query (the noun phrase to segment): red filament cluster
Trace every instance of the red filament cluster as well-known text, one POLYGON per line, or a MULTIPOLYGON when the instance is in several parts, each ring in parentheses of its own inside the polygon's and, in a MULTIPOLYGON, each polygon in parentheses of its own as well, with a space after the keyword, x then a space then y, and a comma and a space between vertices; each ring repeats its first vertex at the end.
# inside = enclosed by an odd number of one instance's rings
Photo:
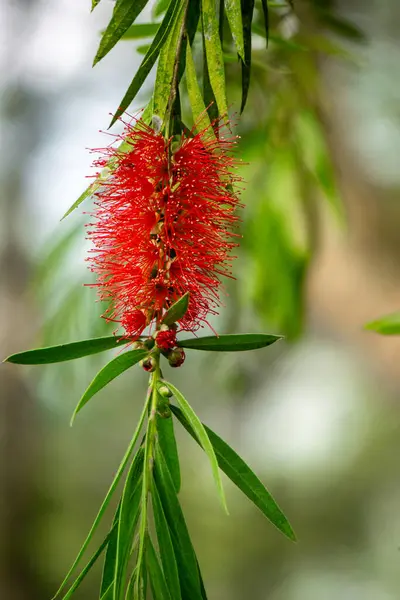
POLYGON ((112 164, 112 171, 96 194, 94 220, 88 227, 88 234, 93 244, 89 258, 91 270, 97 274, 97 284, 101 300, 109 301, 109 307, 103 316, 122 325, 128 337, 137 338, 146 326, 152 323, 159 324, 166 310, 186 292, 190 293, 189 308, 179 323, 181 330, 194 331, 207 321, 207 315, 215 313, 219 302, 220 276, 231 276, 231 250, 237 245, 234 231, 238 218, 235 212, 239 200, 233 186, 239 179, 234 173, 235 161, 229 153, 234 142, 233 138, 226 140, 215 137, 213 130, 194 135, 182 136, 177 142, 162 135, 139 121, 126 125, 122 138, 128 151, 122 151, 113 145, 101 151, 101 158, 94 163, 102 169, 112 164))

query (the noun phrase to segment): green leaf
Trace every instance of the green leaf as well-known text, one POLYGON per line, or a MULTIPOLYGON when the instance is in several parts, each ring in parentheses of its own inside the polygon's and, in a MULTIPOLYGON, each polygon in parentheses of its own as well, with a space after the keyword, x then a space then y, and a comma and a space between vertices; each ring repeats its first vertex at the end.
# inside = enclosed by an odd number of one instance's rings
POLYGON ((112 17, 107 27, 102 36, 96 55, 94 59, 93 66, 97 64, 115 45, 119 41, 122 36, 132 24, 146 5, 149 0, 117 0, 113 12, 112 17))
POLYGON ((75 581, 64 596, 63 595, 63 600, 69 600, 79 586, 85 578, 90 571, 105 548, 109 542, 110 537, 111 535, 111 531, 105 538, 102 543, 97 550, 93 555, 89 561, 75 581))
POLYGON ((134 534, 140 511, 139 509, 142 492, 141 482, 143 465, 144 449, 141 448, 133 461, 126 480, 122 496, 118 528, 115 568, 114 589, 113 600, 121 600, 124 598, 126 575, 134 534))
MULTIPOLYGON (((173 422, 169 408, 169 402, 168 405, 169 418, 164 418, 158 415, 157 416, 157 429, 158 439, 175 487, 177 493, 179 493, 181 482, 179 459, 176 441, 174 431, 173 422)), ((158 395, 160 399, 164 400, 166 402, 160 395, 158 395)))
POLYGON ((158 64, 155 84, 154 89, 154 113, 164 120, 167 107, 171 91, 174 70, 177 57, 178 45, 182 27, 183 19, 186 12, 184 4, 182 4, 173 27, 170 32, 168 37, 161 49, 158 64))
POLYGON ((261 0, 262 7, 264 18, 265 28, 266 44, 268 48, 269 32, 269 17, 268 0, 261 0))
MULTIPOLYGON (((109 597, 111 600, 113 596, 117 554, 117 548, 121 538, 119 538, 119 526, 121 506, 122 499, 120 500, 113 521, 113 526, 106 553, 103 569, 100 593, 100 599, 109 597)), ((137 519, 139 515, 139 508, 141 492, 141 471, 143 467, 144 451, 142 446, 134 457, 130 471, 135 470, 135 474, 139 476, 136 485, 131 485, 129 501, 129 511, 124 509, 124 513, 123 518, 124 522, 130 518, 135 519, 133 530, 136 525, 137 519)), ((132 484, 132 475, 128 473, 127 482, 130 478, 132 484)))
POLYGON ((252 38, 251 27, 253 16, 255 0, 241 0, 242 8, 243 33, 244 39, 244 59, 242 62, 242 97, 240 113, 242 113, 246 104, 250 85, 251 67, 252 43, 252 38))
POLYGON ((161 560, 166 582, 173 600, 181 600, 181 593, 179 581, 178 569, 173 546, 168 525, 156 486, 153 486, 152 497, 153 512, 155 521, 155 527, 157 534, 158 543, 161 560))
POLYGON ((298 165, 296 170, 305 177, 310 173, 320 187, 335 213, 343 222, 344 217, 343 212, 343 207, 338 190, 336 173, 332 163, 330 152, 327 146, 325 133, 322 129, 321 123, 318 115, 309 110, 303 110, 299 109, 296 114, 296 118, 292 122, 292 137, 294 144, 292 155, 296 157, 298 165))
POLYGON ((156 33, 158 29, 159 25, 158 23, 135 23, 129 27, 122 37, 123 40, 138 39, 153 37, 156 33))
POLYGON ((183 413, 198 437, 203 448, 209 459, 212 471, 219 495, 222 505, 227 513, 228 513, 224 491, 219 471, 218 464, 212 445, 204 428, 201 422, 187 401, 178 389, 172 384, 165 381, 164 383, 174 395, 183 413))
POLYGON ((50 242, 45 245, 38 260, 39 262, 35 269, 34 277, 32 281, 33 285, 43 292, 45 288, 45 284, 49 281, 49 286, 54 285, 54 279, 58 274, 67 258, 68 254, 79 239, 83 229, 83 223, 79 222, 69 229, 65 228, 61 235, 53 236, 50 242))
MULTIPOLYGON (((245 60, 244 51, 243 28, 241 8, 241 0, 224 0, 225 8, 227 17, 230 27, 233 39, 238 53, 242 60, 245 60)), ((262 0, 265 2, 267 0, 262 0)))
POLYGON ((150 47, 150 45, 149 44, 145 44, 136 47, 136 51, 137 53, 142 55, 146 55, 150 47))
POLYGON ((118 504, 114 517, 111 534, 109 540, 104 561, 101 584, 100 591, 100 598, 102 599, 108 595, 112 598, 115 567, 117 549, 118 529, 118 524, 121 504, 121 500, 118 504))
POLYGON ((62 217, 61 221, 71 214, 85 199, 93 195, 100 186, 101 185, 100 181, 96 179, 93 183, 90 184, 74 203, 65 213, 62 217))
POLYGON ((152 17, 155 18, 159 17, 160 15, 165 13, 168 7, 170 0, 157 0, 152 10, 152 17))
POLYGON ((108 506, 116 488, 120 480, 131 457, 143 425, 144 420, 148 410, 149 396, 145 403, 137 426, 127 450, 121 462, 117 472, 113 480, 89 532, 75 560, 52 600, 58 597, 76 567, 79 563, 91 540, 108 506))
MULTIPOLYGON (((309 47, 285 38, 279 35, 269 33, 268 40, 274 42, 277 46, 281 47, 285 50, 290 51, 309 52, 309 47)), ((252 29, 253 33, 266 38, 265 27, 262 27, 256 23, 252 23, 252 29)), ((307 39, 307 45, 308 43, 308 37, 307 39)), ((271 7, 271 4, 268 5, 271 7)))
MULTIPOLYGON (((290 539, 294 541, 296 537, 287 519, 273 498, 256 475, 237 453, 215 433, 205 425, 204 428, 213 446, 218 462, 219 466, 232 481, 261 511, 274 526, 290 539)), ((178 407, 171 405, 171 409, 174 414, 198 444, 202 446, 196 432, 183 412, 178 407)))
POLYGON ((175 598, 171 597, 170 591, 159 563, 156 552, 152 543, 150 536, 147 533, 146 540, 146 554, 145 552, 147 570, 154 600, 175 600, 175 598))
POLYGON ((113 581, 102 596, 101 594, 100 600, 112 600, 113 590, 113 581))
POLYGON ((92 0, 92 4, 91 8, 92 12, 96 7, 99 4, 100 0, 92 0))
POLYGON ((155 452, 154 475, 157 488, 169 528, 178 568, 182 598, 193 600, 202 600, 201 587, 198 565, 196 555, 192 545, 185 521, 176 493, 173 482, 159 444, 155 444, 155 452))
POLYGON ((230 334, 218 336, 209 336, 178 341, 178 345, 183 348, 210 351, 229 352, 233 352, 251 350, 262 348, 268 346, 281 339, 282 336, 267 334, 230 334))
POLYGON ((156 61, 160 52, 162 46, 174 25, 176 20, 180 5, 180 0, 171 0, 168 9, 148 51, 135 75, 110 124, 110 128, 119 117, 133 101, 156 61))
POLYGON ((198 573, 200 581, 200 585, 201 595, 203 600, 208 600, 205 588, 204 583, 200 569, 200 567, 198 562, 197 560, 198 573))
POLYGON ((400 335, 400 312, 396 312, 369 323, 364 328, 384 335, 400 335))
POLYGON ((187 292, 169 308, 163 316, 162 323, 167 325, 171 325, 182 318, 185 314, 188 308, 189 304, 189 292, 187 292))
POLYGON ((186 83, 189 100, 196 129, 199 132, 207 130, 206 131, 213 135, 213 130, 211 127, 210 119, 206 109, 198 82, 191 47, 188 43, 186 50, 186 83))
POLYGON ((53 346, 31 350, 11 355, 5 359, 5 361, 18 364, 32 365, 47 364, 71 360, 98 353, 114 348, 120 347, 130 342, 131 340, 117 336, 104 336, 106 337, 95 338, 53 346))
POLYGON ((214 94, 220 115, 228 115, 226 95, 224 63, 221 42, 219 35, 219 30, 218 21, 216 13, 215 0, 202 0, 202 21, 205 49, 211 86, 214 94))
MULTIPOLYGON (((213 90, 211 85, 207 60, 205 45, 204 32, 202 32, 203 54, 203 95, 204 103, 207 108, 207 111, 210 121, 213 122, 217 120, 219 115, 218 108, 213 90)), ((218 131, 217 129, 216 135, 218 135, 218 131)))
POLYGON ((72 416, 71 423, 72 424, 77 414, 92 397, 114 379, 129 368, 137 363, 148 355, 148 350, 135 349, 121 354, 110 361, 106 366, 102 368, 92 381, 81 398, 72 416))
POLYGON ((318 10, 317 12, 324 24, 337 34, 343 36, 344 38, 352 40, 356 42, 366 42, 367 40, 365 33, 356 25, 350 21, 334 15, 329 10, 318 10))

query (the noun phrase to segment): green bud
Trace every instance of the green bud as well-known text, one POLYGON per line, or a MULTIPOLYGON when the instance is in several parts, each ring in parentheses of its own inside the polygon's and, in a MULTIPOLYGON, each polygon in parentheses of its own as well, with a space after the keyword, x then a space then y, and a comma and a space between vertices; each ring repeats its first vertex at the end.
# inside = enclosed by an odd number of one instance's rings
POLYGON ((168 387, 164 385, 161 385, 158 389, 160 395, 165 398, 168 398, 172 396, 172 393, 168 387))
POLYGON ((168 355, 168 360, 171 367, 175 368, 180 367, 183 363, 185 359, 185 353, 183 349, 178 347, 178 348, 173 349, 168 355))
POLYGON ((154 357, 150 356, 140 361, 140 364, 145 371, 148 372, 152 372, 156 369, 157 363, 157 362, 154 357))
POLYGON ((140 340, 136 340, 138 341, 133 342, 132 347, 132 349, 144 349, 145 347, 144 343, 140 340))

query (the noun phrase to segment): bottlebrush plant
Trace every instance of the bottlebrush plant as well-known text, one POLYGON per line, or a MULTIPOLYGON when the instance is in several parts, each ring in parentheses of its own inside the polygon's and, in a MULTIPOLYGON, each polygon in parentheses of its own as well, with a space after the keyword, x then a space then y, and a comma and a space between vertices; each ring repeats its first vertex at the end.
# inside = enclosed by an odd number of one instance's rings
MULTIPOLYGON (((209 315, 216 314, 222 277, 231 277, 232 252, 238 244, 239 196, 236 160, 231 153, 235 140, 228 123, 222 44, 226 16, 242 68, 242 111, 245 105, 250 79, 251 49, 251 26, 255 4, 250 1, 231 0, 221 3, 217 12, 215 0, 173 0, 157 2, 158 15, 164 14, 141 65, 111 123, 122 117, 158 58, 153 97, 139 118, 127 119, 123 133, 115 137, 115 143, 97 153, 98 176, 66 214, 78 207, 87 197, 94 196, 94 207, 86 232, 92 243, 87 262, 97 278, 94 285, 106 307, 102 317, 115 323, 115 335, 22 352, 9 357, 7 361, 22 364, 43 364, 75 359, 114 348, 118 354, 95 376, 77 405, 73 418, 96 393, 136 363, 149 373, 148 390, 139 422, 123 459, 87 537, 55 597, 70 598, 101 555, 105 556, 99 594, 100 600, 146 599, 150 593, 154 600, 205 600, 207 596, 200 569, 179 502, 180 476, 178 452, 172 423, 175 418, 202 448, 208 457, 222 507, 227 508, 220 473, 221 469, 282 533, 292 540, 296 539, 287 519, 259 479, 233 449, 199 419, 180 390, 163 375, 164 364, 175 368, 183 366, 186 351, 198 350, 216 352, 253 350, 273 344, 280 336, 265 334, 197 335, 198 329, 208 326, 209 315), (72 579, 122 478, 125 482, 106 537, 72 583, 72 579), (199 85, 191 46, 202 36, 205 68, 203 91, 199 85), (193 128, 183 123, 181 111, 181 95, 187 93, 193 115, 193 128)), ((134 24, 147 0, 116 0, 111 21, 101 37, 96 64, 134 24)), ((268 6, 265 0, 261 3, 268 33, 268 6)))

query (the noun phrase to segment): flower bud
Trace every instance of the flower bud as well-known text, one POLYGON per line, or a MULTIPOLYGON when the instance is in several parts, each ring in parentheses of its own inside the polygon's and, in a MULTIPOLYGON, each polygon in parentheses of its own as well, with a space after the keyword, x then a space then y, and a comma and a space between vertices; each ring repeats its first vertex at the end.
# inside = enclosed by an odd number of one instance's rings
POLYGON ((183 349, 178 347, 171 351, 168 355, 168 359, 170 366, 174 368, 179 367, 182 365, 185 360, 185 353, 183 349))
POLYGON ((139 340, 132 343, 132 349, 144 349, 145 347, 143 342, 139 340))
POLYGON ((156 343, 158 347, 162 350, 166 351, 171 350, 176 346, 176 332, 168 329, 169 330, 161 330, 157 332, 156 337, 156 343))
POLYGON ((140 361, 140 364, 144 370, 148 372, 152 372, 155 370, 157 363, 154 357, 150 356, 140 361))
POLYGON ((168 398, 172 396, 172 392, 170 390, 166 385, 163 385, 158 388, 158 390, 160 395, 165 398, 168 398))

